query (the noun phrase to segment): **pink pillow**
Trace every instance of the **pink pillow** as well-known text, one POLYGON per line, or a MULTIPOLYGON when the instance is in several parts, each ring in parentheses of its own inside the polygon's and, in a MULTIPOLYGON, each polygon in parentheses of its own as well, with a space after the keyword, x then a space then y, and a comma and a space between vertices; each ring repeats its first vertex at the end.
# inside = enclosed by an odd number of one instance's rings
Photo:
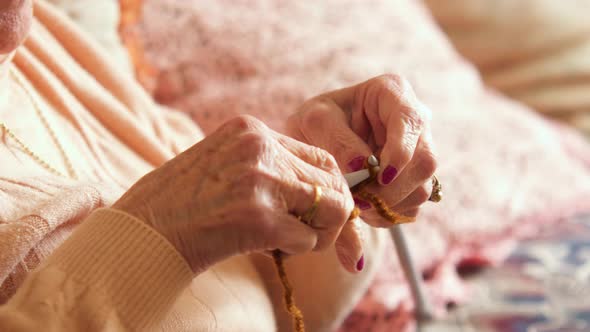
MULTIPOLYGON (((383 73, 398 73, 406 76, 414 86, 418 96, 434 110, 433 128, 440 164, 438 175, 444 186, 445 198, 441 204, 426 206, 418 223, 406 226, 411 246, 421 268, 428 271, 431 289, 441 307, 450 299, 464 294, 454 268, 461 264, 480 264, 496 262, 504 257, 517 238, 534 235, 540 225, 590 209, 590 147, 568 129, 559 129, 524 106, 486 88, 473 66, 461 58, 436 26, 421 2, 409 0, 249 1, 220 0, 206 1, 145 0, 143 20, 135 27, 145 46, 146 58, 158 71, 153 83, 156 97, 165 104, 187 111, 207 133, 235 114, 248 113, 260 117, 271 126, 280 130, 285 117, 306 99, 322 92, 359 82, 383 73)), ((384 321, 412 307, 393 254, 384 265, 383 271, 361 305, 380 316, 375 321, 384 321)))

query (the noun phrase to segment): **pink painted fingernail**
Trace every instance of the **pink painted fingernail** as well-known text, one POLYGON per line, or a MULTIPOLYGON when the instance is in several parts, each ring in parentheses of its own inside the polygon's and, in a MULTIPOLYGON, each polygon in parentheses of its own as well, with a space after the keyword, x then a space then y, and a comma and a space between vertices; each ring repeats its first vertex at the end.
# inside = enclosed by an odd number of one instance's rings
POLYGON ((354 200, 355 204, 360 208, 358 209, 365 210, 369 209, 372 207, 371 204, 363 200, 356 198, 354 198, 354 200))
POLYGON ((391 183, 396 176, 398 172, 396 168, 390 165, 388 165, 382 174, 381 182, 386 185, 391 183))
POLYGON ((358 156, 349 161, 348 164, 349 169, 354 172, 354 171, 358 171, 362 169, 366 158, 363 156, 358 156))
POLYGON ((359 271, 359 272, 363 270, 364 266, 364 256, 363 254, 357 263, 356 266, 357 271, 359 271))

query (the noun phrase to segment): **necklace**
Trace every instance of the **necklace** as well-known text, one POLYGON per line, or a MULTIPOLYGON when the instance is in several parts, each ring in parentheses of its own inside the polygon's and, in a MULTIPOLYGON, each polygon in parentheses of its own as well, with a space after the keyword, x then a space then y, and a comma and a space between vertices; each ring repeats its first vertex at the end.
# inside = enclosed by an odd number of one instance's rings
POLYGON ((34 96, 27 88, 22 80, 12 68, 10 68, 9 72, 18 86, 23 90, 33 106, 36 114, 48 132, 54 144, 57 148, 63 159, 67 170, 68 176, 65 175, 47 162, 42 159, 39 155, 35 153, 5 125, 7 124, 0 121, 0 129, 9 137, 28 155, 38 164, 51 173, 58 176, 65 177, 69 177, 73 179, 79 179, 73 166, 55 132, 44 115, 38 102, 34 97, 34 96))

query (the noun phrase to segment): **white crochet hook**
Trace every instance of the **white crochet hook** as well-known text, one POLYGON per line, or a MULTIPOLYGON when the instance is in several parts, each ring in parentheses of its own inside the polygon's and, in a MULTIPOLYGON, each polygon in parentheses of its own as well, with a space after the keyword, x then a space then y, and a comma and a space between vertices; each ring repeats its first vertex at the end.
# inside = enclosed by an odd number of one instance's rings
MULTIPOLYGON (((422 321, 430 320, 434 317, 431 305, 426 296, 424 288, 424 282, 422 276, 418 271, 415 265, 410 252, 402 229, 400 225, 395 225, 390 228, 390 233, 405 276, 409 283, 410 289, 416 305, 416 314, 418 319, 422 321)), ((345 174, 344 175, 350 189, 370 177, 370 173, 368 169, 365 169, 354 172, 345 174)), ((373 168, 373 171, 379 171, 379 160, 372 154, 367 161, 368 165, 373 168)))

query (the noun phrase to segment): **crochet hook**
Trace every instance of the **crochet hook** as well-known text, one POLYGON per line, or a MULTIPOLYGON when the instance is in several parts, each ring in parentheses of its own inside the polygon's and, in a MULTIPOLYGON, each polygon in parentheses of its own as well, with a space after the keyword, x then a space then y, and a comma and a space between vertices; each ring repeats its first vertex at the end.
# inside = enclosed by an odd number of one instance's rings
MULTIPOLYGON (((408 247, 403 230, 398 224, 390 228, 390 233, 405 276, 409 284, 412 296, 415 302, 417 318, 421 321, 431 320, 433 316, 432 308, 426 296, 422 276, 418 271, 415 265, 408 247)), ((343 174, 350 188, 369 178, 371 174, 368 169, 364 169, 355 172, 343 174)), ((367 160, 368 166, 373 168, 374 171, 378 171, 379 165, 378 159, 373 154, 367 160)))

